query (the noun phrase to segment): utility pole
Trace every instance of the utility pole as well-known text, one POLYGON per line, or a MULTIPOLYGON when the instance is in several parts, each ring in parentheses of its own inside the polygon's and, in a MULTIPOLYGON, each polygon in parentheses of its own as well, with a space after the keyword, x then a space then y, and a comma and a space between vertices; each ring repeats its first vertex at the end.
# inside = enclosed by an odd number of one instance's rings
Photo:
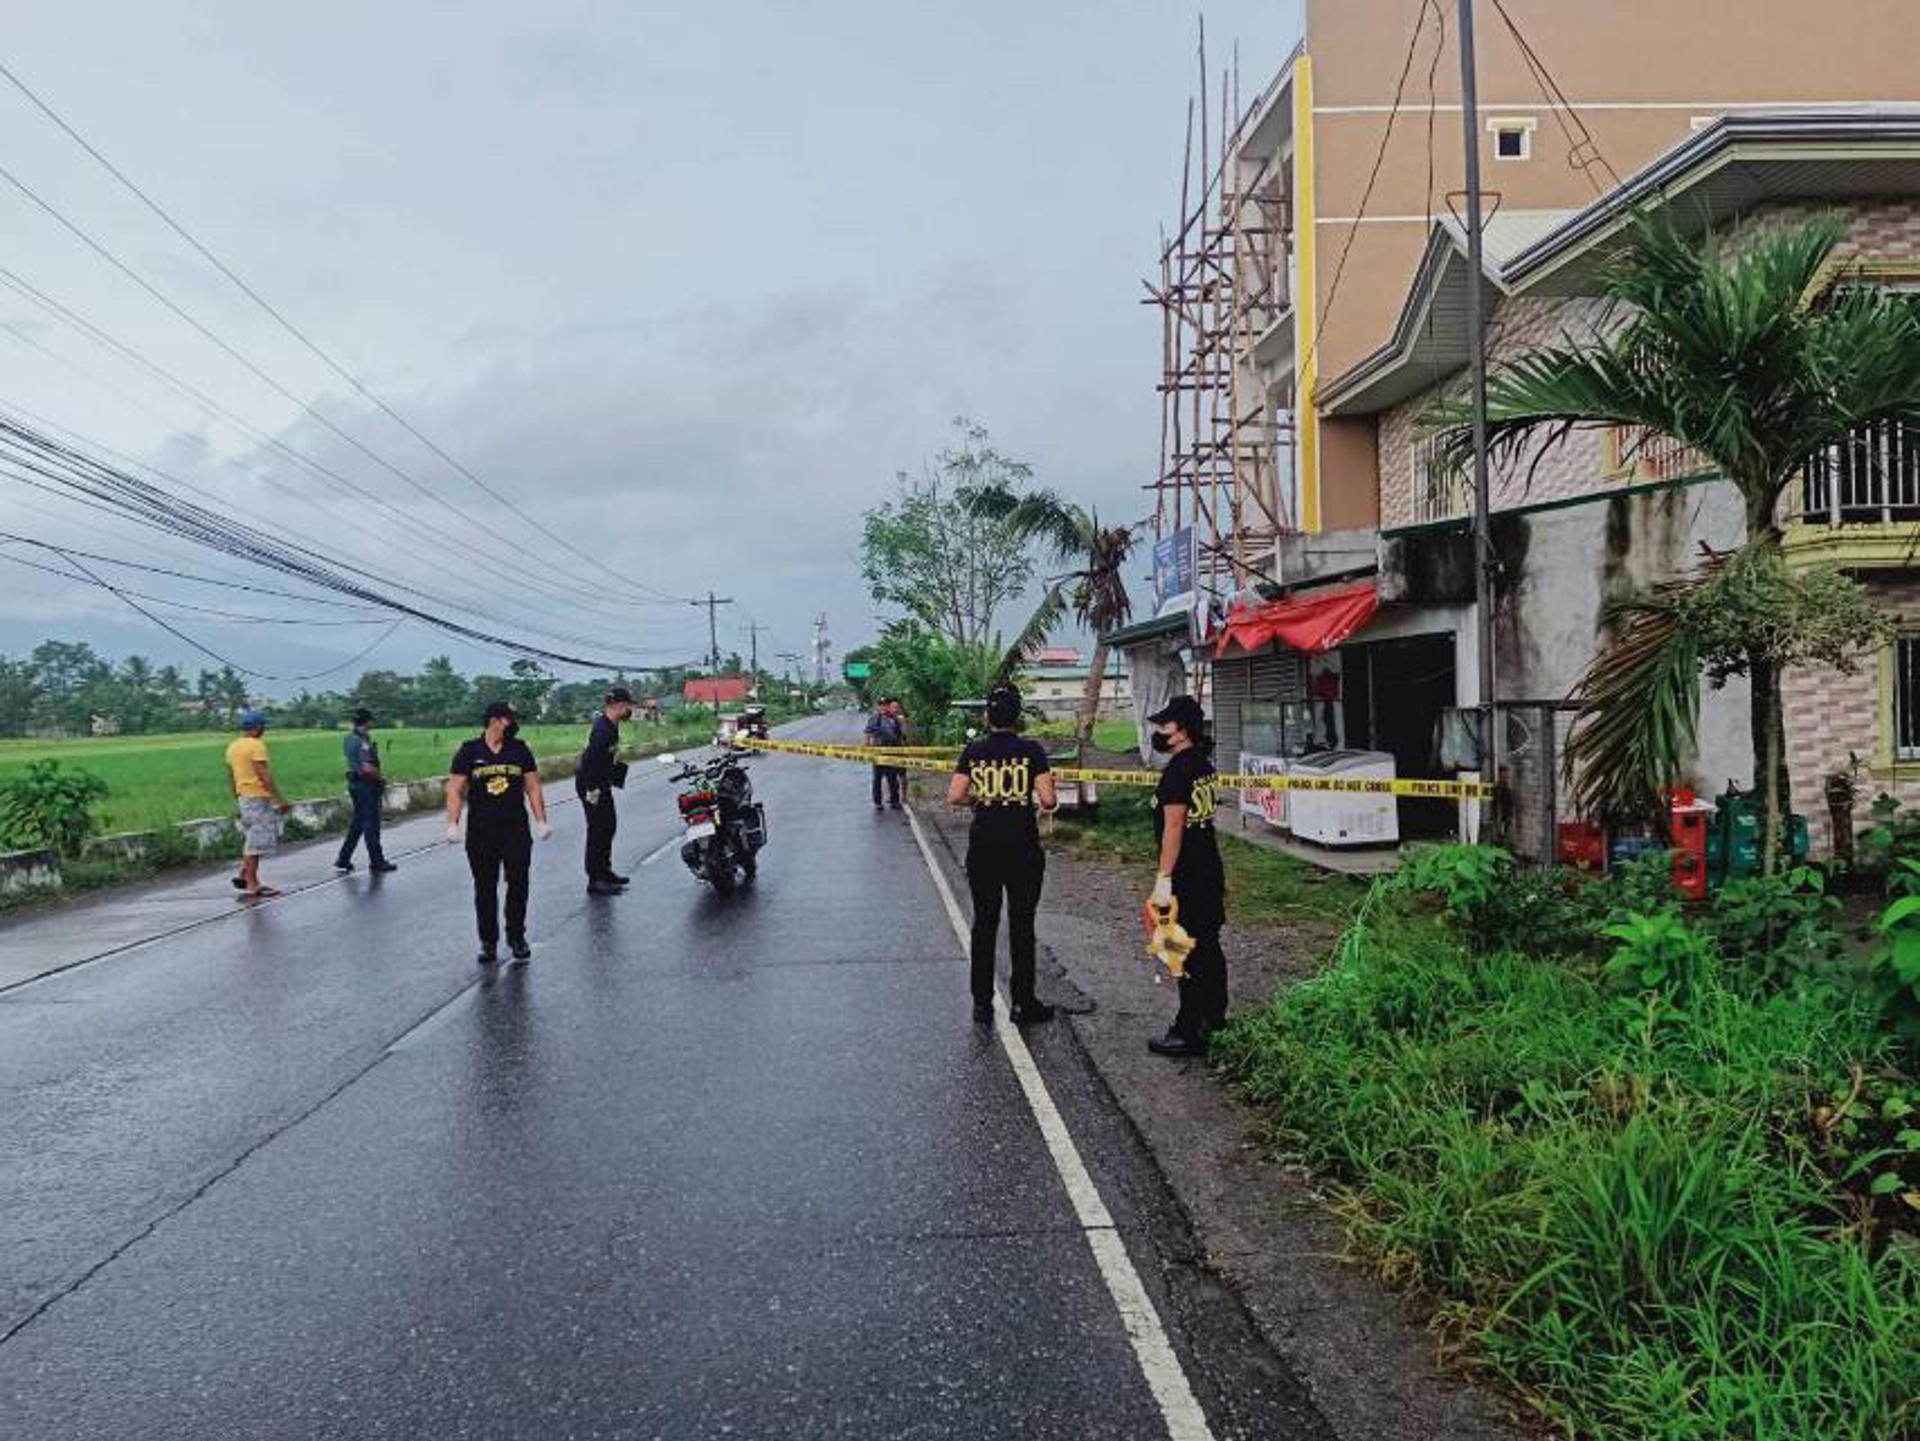
POLYGON ((757 655, 757 639, 760 632, 771 628, 759 625, 756 621, 750 620, 744 628, 748 630, 750 635, 750 666, 751 688, 757 690, 759 677, 757 655))
POLYGON ((785 679, 790 692, 795 686, 794 676, 795 667, 801 662, 801 657, 798 653, 784 652, 778 654, 777 658, 785 663, 785 679))
POLYGON ((1494 643, 1493 586, 1495 559, 1490 528, 1490 501, 1486 425, 1487 388, 1482 267, 1483 227, 1475 44, 1473 22, 1474 0, 1459 0, 1457 25, 1461 70, 1468 257, 1466 304, 1470 359, 1473 486, 1474 501, 1473 530, 1477 632, 1478 701, 1482 724, 1483 779, 1497 782, 1494 712, 1494 643))
POLYGON ((709 611, 710 653, 709 679, 712 687, 714 713, 717 721, 720 711, 719 690, 718 686, 719 656, 717 641, 717 605, 733 603, 731 598, 717 597, 711 590, 706 600, 694 600, 689 603, 696 607, 704 607, 709 611))

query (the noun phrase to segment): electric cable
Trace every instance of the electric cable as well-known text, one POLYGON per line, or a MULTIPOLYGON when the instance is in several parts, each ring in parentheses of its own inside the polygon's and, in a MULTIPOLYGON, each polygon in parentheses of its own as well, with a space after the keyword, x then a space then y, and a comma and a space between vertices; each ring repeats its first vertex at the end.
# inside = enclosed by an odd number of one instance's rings
POLYGON ((1328 291, 1325 305, 1320 309, 1312 336, 1297 369, 1304 373, 1315 354, 1336 300, 1349 256, 1361 223, 1364 219, 1385 160, 1397 119, 1401 111, 1407 83, 1413 68, 1419 40, 1425 29, 1428 12, 1437 8, 1432 0, 1422 0, 1411 33, 1379 146, 1374 157, 1358 208, 1349 225, 1328 291))
POLYGON ((0 75, 173 232, 320 361, 443 462, 568 553, 624 585, 630 585, 661 600, 675 602, 688 599, 658 589, 614 570, 570 543, 524 511, 417 428, 282 313, 81 134, 10 68, 0 61, 0 75))
POLYGON ((1569 146, 1569 167, 1580 171, 1600 196, 1608 193, 1592 175, 1592 168, 1596 163, 1606 171, 1615 190, 1625 184, 1601 150, 1592 132, 1542 59, 1529 42, 1502 0, 1491 1, 1522 54, 1523 58, 1569 146), (1580 130, 1577 139, 1567 123, 1568 118, 1580 130), (1581 159, 1582 152, 1591 152, 1591 159, 1581 159))
MULTIPOLYGON (((101 345, 192 400, 198 406, 232 425, 256 445, 264 447, 376 507, 431 548, 424 556, 410 552, 408 558, 464 580, 464 575, 440 561, 432 548, 440 546, 445 537, 382 497, 255 426, 219 402, 119 340, 7 268, 0 265, 0 282, 101 345)), ((602 605, 582 603, 569 591, 557 589, 542 577, 523 575, 523 583, 558 603, 626 625, 627 617, 602 605)), ((521 564, 518 559, 504 560, 491 552, 479 552, 500 565, 511 567, 521 564)), ((318 503, 300 492, 308 504, 318 507, 318 503)))
MULTIPOLYGON (((439 493, 352 434, 301 397, 183 307, 4 166, 0 164, 0 178, 80 242, 267 387, 321 427, 467 526, 512 549, 521 544, 483 519, 463 513, 439 493)), ((519 559, 485 551, 498 564, 516 564, 519 559)), ((598 597, 599 592, 561 585, 561 589, 598 597)), ((657 599, 646 603, 667 603, 657 599)))

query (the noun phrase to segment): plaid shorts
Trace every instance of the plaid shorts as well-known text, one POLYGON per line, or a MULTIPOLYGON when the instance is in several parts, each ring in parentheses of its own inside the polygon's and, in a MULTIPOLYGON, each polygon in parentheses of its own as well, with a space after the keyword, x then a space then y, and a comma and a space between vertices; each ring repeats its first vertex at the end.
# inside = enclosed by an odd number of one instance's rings
POLYGON ((271 801, 256 797, 241 797, 239 801, 239 823, 244 837, 243 856, 258 856, 270 854, 278 848, 281 831, 281 817, 271 801))

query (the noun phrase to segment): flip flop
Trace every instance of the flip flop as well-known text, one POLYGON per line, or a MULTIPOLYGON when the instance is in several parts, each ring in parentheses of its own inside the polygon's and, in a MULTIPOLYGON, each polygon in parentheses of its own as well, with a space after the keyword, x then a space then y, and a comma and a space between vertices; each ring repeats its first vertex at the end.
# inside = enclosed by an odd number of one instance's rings
POLYGON ((236 899, 242 901, 248 901, 268 899, 281 897, 284 893, 277 889, 269 887, 263 887, 253 892, 244 891, 236 899))
POLYGON ((246 883, 242 877, 236 875, 230 878, 230 884, 236 889, 244 891, 246 883))

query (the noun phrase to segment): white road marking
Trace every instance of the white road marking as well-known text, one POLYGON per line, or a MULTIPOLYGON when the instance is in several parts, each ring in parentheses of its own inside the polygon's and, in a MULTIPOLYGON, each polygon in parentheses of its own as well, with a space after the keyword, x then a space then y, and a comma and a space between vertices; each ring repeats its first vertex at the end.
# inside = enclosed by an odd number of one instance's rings
POLYGON ((639 862, 639 866, 643 868, 652 864, 678 849, 682 843, 681 837, 675 836, 650 853, 639 862))
MULTIPOLYGON (((1118 1310, 1145 1379, 1160 1408, 1170 1441, 1213 1441, 1211 1430, 1164 1328, 1091 1177, 1018 1029, 1009 1023, 994 1027, 1046 1144, 1106 1286, 1118 1310)), ((963 953, 970 953, 970 927, 928 842, 914 810, 909 805, 906 815, 963 953)), ((1000 1011, 1007 1012, 1007 999, 996 985, 1000 1011)))

